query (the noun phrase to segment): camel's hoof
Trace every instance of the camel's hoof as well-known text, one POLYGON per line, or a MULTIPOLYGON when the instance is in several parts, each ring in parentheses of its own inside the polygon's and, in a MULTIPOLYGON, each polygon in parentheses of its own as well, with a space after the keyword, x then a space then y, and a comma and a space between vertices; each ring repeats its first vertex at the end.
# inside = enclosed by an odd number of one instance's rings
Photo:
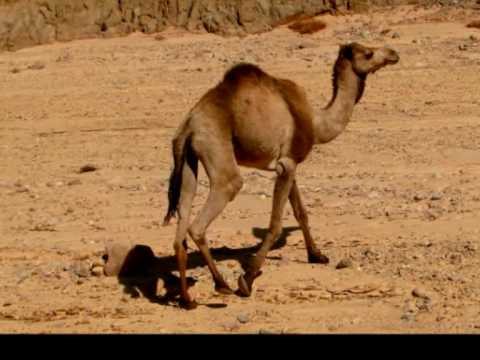
POLYGON ((316 252, 309 253, 308 256, 308 262, 311 263, 328 264, 329 262, 329 258, 321 253, 320 251, 314 251, 316 252))
POLYGON ((240 275, 239 279, 238 280, 238 286, 237 295, 241 296, 242 297, 249 297, 251 294, 251 284, 249 285, 243 275, 240 275))
POLYGON ((180 299, 179 303, 181 308, 187 310, 192 310, 197 308, 198 304, 194 300, 188 301, 186 301, 182 299, 180 299))
POLYGON ((220 286, 215 286, 215 291, 221 294, 226 295, 230 295, 234 294, 234 291, 227 285, 218 285, 220 286))

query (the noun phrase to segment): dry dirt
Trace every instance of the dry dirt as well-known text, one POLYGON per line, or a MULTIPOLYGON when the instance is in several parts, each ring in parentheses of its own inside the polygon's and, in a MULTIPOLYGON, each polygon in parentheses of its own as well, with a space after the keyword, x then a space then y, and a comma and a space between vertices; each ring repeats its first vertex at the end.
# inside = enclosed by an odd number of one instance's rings
MULTIPOLYGON (((429 12, 405 7, 392 12, 346 17, 323 17, 329 28, 316 34, 302 36, 283 27, 268 33, 240 38, 224 38, 210 34, 196 35, 171 28, 160 36, 135 34, 125 38, 85 40, 31 48, 0 55, 0 237, 0 332, 59 333, 96 332, 208 333, 427 332, 480 332, 480 186, 480 30, 465 27, 465 18, 432 23, 422 21, 429 12), (329 265, 308 265, 302 236, 289 207, 284 217, 286 240, 270 253, 262 276, 258 278, 251 298, 216 295, 207 269, 195 254, 188 274, 197 280, 192 288, 201 307, 194 311, 181 310, 176 303, 162 304, 114 277, 94 276, 90 267, 102 264, 101 254, 108 241, 149 245, 165 269, 172 265, 174 225, 160 226, 166 210, 166 187, 171 164, 170 142, 176 128, 196 99, 220 80, 225 70, 237 61, 252 61, 273 75, 289 78, 305 86, 316 110, 325 105, 331 94, 331 70, 340 43, 354 40, 369 45, 389 44, 400 53, 401 62, 369 77, 365 94, 346 132, 334 141, 317 148, 299 169, 298 181, 308 207, 312 231, 320 248, 332 259, 329 265), (352 266, 337 271, 336 266, 341 259, 350 259, 352 266), (80 167, 92 163, 97 170, 79 174, 80 167)), ((245 185, 238 197, 210 227, 208 237, 222 271, 233 288, 241 268, 239 262, 261 239, 269 220, 273 175, 244 168, 245 185)), ((209 188, 203 172, 194 210, 199 211, 209 188)), ((162 294, 162 282, 151 278, 144 281, 162 294)))

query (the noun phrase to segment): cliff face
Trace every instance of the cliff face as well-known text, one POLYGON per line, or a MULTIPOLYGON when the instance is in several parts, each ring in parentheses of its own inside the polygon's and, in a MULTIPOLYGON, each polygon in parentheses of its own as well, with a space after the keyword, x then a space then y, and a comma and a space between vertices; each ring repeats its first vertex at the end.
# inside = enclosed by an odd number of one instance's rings
POLYGON ((0 0, 0 50, 13 50, 27 46, 52 42, 94 37, 103 37, 118 36, 137 31, 148 33, 160 31, 169 25, 183 27, 192 31, 204 29, 212 33, 231 34, 260 32, 268 30, 274 22, 298 13, 316 14, 328 8, 327 1, 321 0, 304 0, 300 1, 278 0, 15 0, 0 0))
MULTIPOLYGON (((169 25, 183 27, 192 31, 205 30, 210 32, 228 35, 262 32, 270 29, 273 24, 289 16, 301 13, 312 15, 328 10, 335 2, 339 7, 347 6, 352 10, 363 10, 371 5, 393 5, 417 2, 409 0, 278 0, 0 0, 0 50, 14 50, 24 47, 56 41, 66 41, 83 38, 120 36, 136 31, 151 33, 161 31, 169 25)), ((419 0, 425 2, 434 0, 419 0)))

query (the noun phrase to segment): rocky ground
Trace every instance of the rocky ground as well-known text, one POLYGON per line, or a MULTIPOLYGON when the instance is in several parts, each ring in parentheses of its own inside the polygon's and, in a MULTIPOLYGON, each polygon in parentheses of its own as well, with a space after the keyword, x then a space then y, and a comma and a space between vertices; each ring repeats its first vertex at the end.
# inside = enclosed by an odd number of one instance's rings
MULTIPOLYGON (((478 19, 479 12, 424 10, 405 7, 390 12, 342 17, 323 16, 328 29, 305 37, 282 27, 265 34, 226 38, 210 34, 194 35, 172 28, 159 35, 134 34, 126 38, 85 40, 37 47, 0 55, 0 235, 0 332, 56 332, 250 333, 377 332, 480 332, 480 225, 480 146, 480 29, 464 27, 468 21, 478 19), (302 236, 289 207, 284 217, 285 233, 277 248, 271 252, 250 299, 215 294, 209 274, 191 243, 191 277, 196 281, 191 290, 202 307, 190 312, 179 309, 175 302, 163 304, 152 295, 164 293, 165 271, 174 270, 172 242, 176 225, 160 226, 166 210, 166 190, 171 163, 170 141, 177 126, 197 99, 220 80, 225 70, 238 61, 252 61, 273 75, 292 79, 305 87, 315 110, 325 105, 331 95, 331 70, 340 43, 352 41, 370 45, 388 44, 400 52, 401 62, 369 77, 366 92, 347 130, 333 142, 318 147, 299 169, 298 181, 310 214, 312 231, 320 248, 332 259, 329 265, 308 265, 302 236), (146 245, 153 250, 158 271, 151 277, 130 282, 102 275, 103 250, 111 242, 146 245)), ((228 282, 235 288, 241 261, 261 240, 269 221, 273 175, 243 168, 245 187, 208 231, 209 243, 228 282)), ((196 213, 205 200, 209 187, 203 172, 194 209, 196 213)))

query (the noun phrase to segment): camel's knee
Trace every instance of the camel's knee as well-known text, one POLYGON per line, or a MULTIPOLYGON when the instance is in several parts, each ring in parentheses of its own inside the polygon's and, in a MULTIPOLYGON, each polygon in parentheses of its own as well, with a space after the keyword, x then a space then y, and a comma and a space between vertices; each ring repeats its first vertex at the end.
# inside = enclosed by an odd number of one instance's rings
POLYGON ((238 193, 239 193, 243 186, 243 180, 241 176, 240 175, 236 175, 231 177, 224 181, 222 185, 221 186, 218 182, 216 186, 217 191, 224 193, 229 201, 232 201, 238 193))
POLYGON ((198 246, 203 245, 206 243, 205 236, 205 230, 200 229, 195 226, 195 224, 193 224, 189 227, 188 232, 188 233, 191 238, 196 244, 198 246))
POLYGON ((281 177, 294 175, 296 167, 296 163, 291 159, 286 157, 279 159, 277 163, 276 170, 277 176, 283 176, 281 177))
POLYGON ((239 175, 238 175, 232 179, 229 184, 229 188, 230 200, 234 200, 232 199, 239 193, 243 186, 243 180, 241 176, 239 175))

